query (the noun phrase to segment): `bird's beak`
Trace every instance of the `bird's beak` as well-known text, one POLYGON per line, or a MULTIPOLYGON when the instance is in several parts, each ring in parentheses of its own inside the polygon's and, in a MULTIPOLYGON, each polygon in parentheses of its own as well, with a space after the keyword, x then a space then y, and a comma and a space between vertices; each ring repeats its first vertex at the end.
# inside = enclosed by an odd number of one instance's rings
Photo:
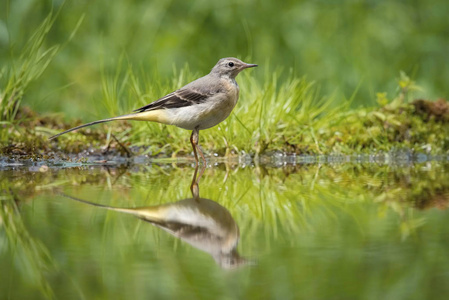
POLYGON ((254 67, 257 67, 259 65, 255 64, 247 64, 243 66, 243 69, 254 67))

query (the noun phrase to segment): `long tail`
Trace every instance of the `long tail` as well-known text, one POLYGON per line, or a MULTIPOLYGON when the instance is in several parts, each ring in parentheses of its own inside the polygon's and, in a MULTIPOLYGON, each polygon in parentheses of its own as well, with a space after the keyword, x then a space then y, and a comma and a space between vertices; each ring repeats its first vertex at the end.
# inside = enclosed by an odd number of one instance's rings
POLYGON ((133 113, 116 117, 95 121, 72 128, 60 133, 49 138, 50 140, 58 137, 69 132, 82 128, 93 125, 112 121, 117 120, 129 120, 150 121, 159 122, 161 123, 170 124, 170 120, 166 116, 163 110, 151 110, 153 111, 148 111, 133 113))
POLYGON ((148 207, 126 208, 116 207, 99 204, 88 201, 68 195, 64 193, 60 192, 58 194, 66 198, 74 200, 82 203, 101 208, 114 211, 130 214, 134 216, 144 220, 152 223, 156 223, 161 222, 161 214, 158 207, 148 207))
POLYGON ((48 139, 51 140, 56 138, 62 135, 76 130, 82 128, 97 124, 108 122, 116 120, 123 120, 132 119, 132 116, 136 114, 127 114, 129 115, 124 115, 116 117, 100 120, 95 121, 85 124, 69 129, 53 136, 48 139))

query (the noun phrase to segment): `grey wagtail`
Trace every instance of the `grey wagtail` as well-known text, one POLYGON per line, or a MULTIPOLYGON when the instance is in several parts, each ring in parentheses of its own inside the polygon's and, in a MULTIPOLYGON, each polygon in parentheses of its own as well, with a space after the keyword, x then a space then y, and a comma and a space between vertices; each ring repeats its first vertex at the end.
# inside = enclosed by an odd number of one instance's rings
POLYGON ((181 239, 199 250, 209 253, 222 268, 234 268, 248 264, 253 264, 255 263, 240 256, 237 250, 237 246, 240 236, 239 228, 236 222, 228 210, 218 203, 212 200, 200 197, 199 188, 198 165, 196 165, 191 187, 192 198, 185 199, 174 202, 153 206, 129 208, 108 206, 95 203, 84 200, 61 193, 64 197, 90 205, 106 209, 133 215, 162 229, 177 238, 181 239))
POLYGON ((197 150, 205 162, 205 157, 198 144, 199 138, 199 130, 208 129, 218 124, 223 121, 228 117, 238 101, 239 93, 239 87, 235 78, 241 71, 247 68, 256 67, 256 64, 248 64, 238 59, 230 57, 220 59, 209 74, 196 80, 173 92, 155 101, 136 110, 132 113, 116 117, 96 121, 75 127, 53 136, 48 139, 54 139, 61 135, 78 129, 96 124, 117 120, 133 120, 159 122, 163 124, 174 125, 183 129, 192 130, 190 140, 194 152, 196 163, 198 163, 197 150))
POLYGON ((194 198, 184 199, 176 202, 153 206, 130 208, 115 207, 94 203, 64 194, 61 195, 70 199, 101 208, 133 215, 138 218, 156 226, 164 230, 175 237, 187 243, 200 250, 210 254, 221 267, 226 269, 235 268, 252 262, 240 256, 237 249, 240 233, 238 226, 231 214, 225 207, 212 200, 204 198, 194 198))

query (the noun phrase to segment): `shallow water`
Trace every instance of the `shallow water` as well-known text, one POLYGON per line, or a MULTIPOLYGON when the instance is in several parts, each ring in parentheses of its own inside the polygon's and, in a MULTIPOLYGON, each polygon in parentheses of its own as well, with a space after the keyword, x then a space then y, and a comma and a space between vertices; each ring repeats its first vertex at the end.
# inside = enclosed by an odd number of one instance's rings
POLYGON ((218 161, 206 169, 196 185, 191 186, 195 171, 191 163, 122 163, 103 161, 102 165, 88 164, 3 162, 0 172, 1 196, 0 221, 0 299, 38 299, 42 298, 73 299, 178 299, 182 298, 247 299, 446 299, 449 289, 449 165, 446 157, 397 156, 358 156, 342 158, 317 157, 287 158, 280 155, 254 161, 245 157, 227 163, 218 161))

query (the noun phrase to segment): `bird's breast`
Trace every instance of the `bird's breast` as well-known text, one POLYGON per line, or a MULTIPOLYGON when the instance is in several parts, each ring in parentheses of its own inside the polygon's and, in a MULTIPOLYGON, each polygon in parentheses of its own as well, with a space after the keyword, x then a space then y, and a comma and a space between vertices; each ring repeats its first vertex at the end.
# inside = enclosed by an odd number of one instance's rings
POLYGON ((205 101, 187 106, 165 110, 167 114, 167 120, 171 120, 168 123, 179 127, 190 130, 197 128, 201 130, 213 127, 226 119, 230 114, 238 101, 239 93, 238 85, 233 83, 231 80, 226 80, 221 83, 217 90, 218 92, 209 96, 205 101))
POLYGON ((238 100, 239 96, 239 87, 235 79, 226 79, 225 81, 224 79, 223 85, 225 88, 227 94, 229 95, 228 104, 232 106, 231 111, 232 111, 238 100))

